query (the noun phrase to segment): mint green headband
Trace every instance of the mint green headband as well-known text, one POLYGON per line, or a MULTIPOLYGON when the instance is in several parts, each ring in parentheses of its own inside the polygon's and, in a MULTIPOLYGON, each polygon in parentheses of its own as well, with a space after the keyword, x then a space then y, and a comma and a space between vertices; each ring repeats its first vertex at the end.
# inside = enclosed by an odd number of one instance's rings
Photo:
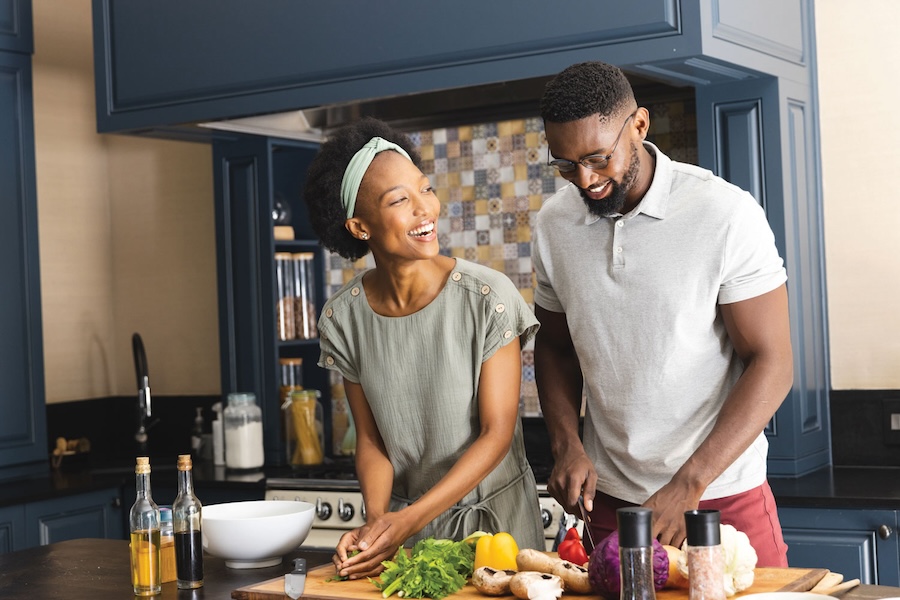
POLYGON ((347 219, 353 218, 359 188, 364 175, 377 154, 386 150, 393 150, 410 160, 412 160, 405 150, 396 144, 376 136, 364 145, 351 159, 344 173, 341 185, 341 195, 342 203, 346 211, 347 219))

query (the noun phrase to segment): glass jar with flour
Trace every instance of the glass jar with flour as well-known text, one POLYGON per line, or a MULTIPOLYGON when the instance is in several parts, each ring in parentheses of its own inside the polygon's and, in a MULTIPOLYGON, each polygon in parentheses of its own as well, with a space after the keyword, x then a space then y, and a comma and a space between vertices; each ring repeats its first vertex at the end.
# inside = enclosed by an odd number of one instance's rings
POLYGON ((224 427, 226 468, 243 470, 260 469, 264 464, 262 412, 256 401, 256 396, 252 393, 229 393, 227 399, 227 405, 224 411, 224 427))

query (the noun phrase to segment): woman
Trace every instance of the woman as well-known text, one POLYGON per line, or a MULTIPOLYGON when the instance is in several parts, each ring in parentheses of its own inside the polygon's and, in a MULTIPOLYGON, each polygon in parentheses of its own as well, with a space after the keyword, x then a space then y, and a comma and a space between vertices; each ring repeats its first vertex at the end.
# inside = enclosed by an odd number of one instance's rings
POLYGON ((354 278, 327 302, 319 321, 321 352, 319 365, 341 373, 357 433, 356 468, 367 512, 366 525, 343 535, 333 559, 340 575, 355 578, 377 575, 399 547, 425 537, 461 539, 475 530, 511 532, 521 547, 543 548, 543 533, 534 478, 526 459, 518 410, 521 369, 520 345, 532 337, 539 325, 516 288, 505 275, 470 262, 441 255, 436 235, 440 203, 419 165, 419 157, 408 138, 379 121, 368 118, 343 129, 323 145, 309 169, 304 193, 314 229, 325 247, 353 261, 372 251, 376 267, 354 278))

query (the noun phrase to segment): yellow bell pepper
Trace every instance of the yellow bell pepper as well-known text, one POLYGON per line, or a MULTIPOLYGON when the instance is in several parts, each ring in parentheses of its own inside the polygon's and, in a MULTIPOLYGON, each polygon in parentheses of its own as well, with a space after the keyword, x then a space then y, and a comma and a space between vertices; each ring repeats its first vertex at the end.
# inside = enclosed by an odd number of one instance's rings
POLYGON ((516 557, 519 551, 518 545, 512 535, 506 532, 501 532, 493 535, 487 534, 479 537, 476 546, 474 565, 475 569, 485 566, 500 570, 517 570, 516 557))

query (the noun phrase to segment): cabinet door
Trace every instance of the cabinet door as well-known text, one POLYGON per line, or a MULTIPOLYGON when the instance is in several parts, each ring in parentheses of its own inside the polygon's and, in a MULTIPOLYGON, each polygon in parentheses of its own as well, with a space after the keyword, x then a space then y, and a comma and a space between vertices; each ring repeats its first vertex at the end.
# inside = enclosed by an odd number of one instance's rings
POLYGON ((25 506, 26 542, 28 546, 44 545, 65 540, 84 538, 124 539, 124 526, 121 493, 120 489, 111 489, 31 503, 25 506))
POLYGON ((17 466, 46 461, 47 453, 43 373, 40 284, 36 195, 35 187, 33 123, 30 55, 0 52, 0 280, 4 288, 0 296, 0 415, 0 472, 7 466, 12 476, 17 466))
POLYGON ((0 508, 0 554, 1 554, 24 548, 24 507, 20 505, 0 508))
POLYGON ((790 567, 811 568, 820 567, 844 574, 845 580, 857 578, 864 584, 874 584, 896 586, 900 585, 900 548, 897 541, 897 512, 887 510, 781 508, 778 511, 788 549, 788 559, 790 567))
POLYGON ((14 51, 30 55, 33 51, 32 0, 0 0, 0 50, 14 51))

